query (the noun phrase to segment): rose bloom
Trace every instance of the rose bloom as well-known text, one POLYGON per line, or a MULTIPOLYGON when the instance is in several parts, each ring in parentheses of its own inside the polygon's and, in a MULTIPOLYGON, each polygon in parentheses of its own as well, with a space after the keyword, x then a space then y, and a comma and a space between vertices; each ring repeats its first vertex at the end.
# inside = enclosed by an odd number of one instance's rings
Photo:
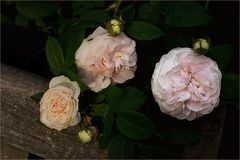
POLYGON ((135 47, 135 42, 129 38, 123 33, 115 37, 111 36, 107 31, 101 27, 98 27, 94 32, 85 39, 83 41, 81 45, 77 51, 76 50, 75 59, 79 74, 82 79, 93 91, 98 92, 107 87, 111 82, 116 83, 123 83, 128 80, 134 77, 134 73, 136 68, 137 57, 135 47))
POLYGON ((170 115, 179 119, 183 119, 192 120, 201 116, 209 113, 218 105, 221 85, 221 79, 222 75, 215 61, 205 56, 195 54, 192 49, 188 48, 175 48, 168 53, 162 56, 159 63, 156 64, 154 72, 152 78, 152 82, 151 84, 153 95, 160 108, 163 113, 170 115))
POLYGON ((68 79, 67 77, 63 76, 57 76, 59 77, 55 77, 50 81, 49 86, 49 88, 45 93, 42 98, 40 102, 40 121, 48 127, 54 129, 61 130, 67 128, 68 126, 72 126, 75 125, 80 122, 80 114, 78 111, 78 97, 80 93, 80 89, 77 83, 78 82, 73 82, 68 79))

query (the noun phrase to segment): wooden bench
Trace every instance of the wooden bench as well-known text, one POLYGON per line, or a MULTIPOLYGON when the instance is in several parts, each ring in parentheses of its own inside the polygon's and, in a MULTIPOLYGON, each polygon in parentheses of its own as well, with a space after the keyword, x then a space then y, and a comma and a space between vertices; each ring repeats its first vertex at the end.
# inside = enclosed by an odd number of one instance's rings
MULTIPOLYGON (((107 152, 98 149, 98 143, 94 142, 86 145, 79 143, 76 138, 78 129, 77 127, 70 127, 60 132, 56 130, 49 129, 40 123, 39 122, 39 105, 32 101, 30 97, 39 92, 47 89, 49 80, 34 74, 6 65, 2 64, 1 69, 0 82, 1 80, 1 159, 11 158, 18 159, 28 159, 28 152, 44 158, 78 159, 103 159, 107 158, 107 152)), ((223 108, 211 114, 213 115, 203 123, 201 137, 199 141, 193 144, 188 145, 185 150, 183 156, 186 158, 217 158, 218 151, 221 140, 222 132, 224 124, 225 112, 226 114, 225 108, 223 108)))

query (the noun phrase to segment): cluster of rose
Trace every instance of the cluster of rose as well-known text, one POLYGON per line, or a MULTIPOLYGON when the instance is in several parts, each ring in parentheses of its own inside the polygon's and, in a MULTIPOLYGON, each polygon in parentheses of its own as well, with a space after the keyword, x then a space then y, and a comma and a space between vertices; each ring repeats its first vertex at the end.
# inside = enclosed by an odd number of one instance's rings
MULTIPOLYGON (((215 61, 201 54, 197 50, 202 48, 208 49, 208 43, 205 39, 200 39, 194 43, 193 48, 174 48, 168 53, 162 56, 159 62, 155 66, 154 72, 152 76, 151 87, 153 95, 162 112, 178 119, 183 119, 192 120, 201 116, 209 113, 218 105, 221 85, 221 73, 215 61)), ((128 80, 134 78, 134 74, 137 68, 137 54, 135 48, 136 42, 120 32, 116 36, 111 36, 107 30, 99 26, 95 31, 84 40, 75 54, 75 61, 78 71, 79 76, 86 85, 94 92, 99 92, 107 87, 111 84, 123 83, 128 80)), ((61 75, 52 79, 49 84, 49 88, 43 96, 40 102, 40 121, 50 128, 59 130, 78 124, 81 120, 80 114, 78 110, 78 99, 81 89, 77 82, 71 81, 68 77, 61 75)), ((78 134, 83 143, 92 140, 87 131, 83 131, 78 134)))

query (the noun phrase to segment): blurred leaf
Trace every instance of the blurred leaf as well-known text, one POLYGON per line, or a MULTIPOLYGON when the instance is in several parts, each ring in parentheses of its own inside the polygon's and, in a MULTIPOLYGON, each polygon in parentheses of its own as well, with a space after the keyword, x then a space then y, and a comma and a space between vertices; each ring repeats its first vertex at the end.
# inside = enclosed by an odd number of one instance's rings
POLYGON ((174 126, 175 127, 168 128, 164 130, 163 134, 166 139, 174 143, 179 144, 187 144, 195 141, 200 137, 200 133, 194 131, 186 127, 174 126))
POLYGON ((138 40, 152 40, 160 37, 164 35, 164 34, 159 28, 154 25, 147 22, 141 21, 134 21, 127 30, 127 33, 134 38, 138 40))
POLYGON ((127 87, 123 89, 123 94, 118 99, 118 100, 113 103, 111 103, 111 109, 112 109, 116 112, 120 112, 127 111, 136 110, 141 107, 144 103, 146 99, 146 95, 140 90, 136 88, 132 87, 127 87))
POLYGON ((170 2, 166 10, 166 15, 165 20, 168 25, 175 27, 189 27, 198 26, 206 24, 210 21, 211 17, 210 16, 203 7, 197 3, 189 1, 187 2, 182 1, 180 2, 170 2))
POLYGON ((114 85, 110 85, 100 93, 103 94, 105 97, 106 101, 110 104, 112 104, 118 100, 119 100, 119 99, 123 93, 122 89, 114 85))
POLYGON ((229 44, 225 44, 223 45, 219 45, 212 47, 208 55, 209 55, 209 57, 216 61, 221 71, 224 71, 227 67, 227 66, 229 63, 234 51, 234 49, 233 45, 229 44))
POLYGON ((53 2, 39 2, 21 1, 23 2, 18 1, 16 4, 16 7, 19 13, 29 19, 38 19, 39 17, 43 17, 48 16, 55 12, 56 8, 57 10, 57 5, 53 2))
POLYGON ((111 137, 109 137, 112 131, 114 119, 114 115, 112 111, 110 110, 108 104, 103 115, 104 128, 103 129, 103 134, 100 138, 99 148, 100 147, 102 149, 106 148, 108 146, 109 138, 111 137))
POLYGON ((81 92, 85 92, 83 91, 88 90, 88 88, 85 84, 80 78, 78 74, 77 74, 69 68, 65 66, 66 67, 62 68, 62 73, 69 77, 72 81, 76 81, 78 83, 81 90, 81 92))
POLYGON ((125 24, 124 23, 124 27, 128 28, 128 27, 133 20, 135 13, 135 9, 133 5, 130 5, 126 6, 126 7, 122 9, 121 14, 122 17, 125 24))
POLYGON ((160 15, 159 7, 158 4, 157 6, 158 2, 154 2, 150 3, 150 2, 143 5, 140 6, 139 11, 137 17, 139 19, 147 21, 147 22, 155 24, 159 19, 160 15))
POLYGON ((71 66, 73 63, 75 59, 75 53, 80 46, 85 35, 85 29, 74 27, 70 28, 69 28, 64 32, 62 32, 59 36, 59 40, 62 45, 64 55, 65 59, 65 63, 67 66, 71 66))
POLYGON ((28 26, 28 20, 23 16, 19 14, 18 14, 15 19, 15 25, 20 26, 24 28, 27 28, 28 26))
POLYGON ((109 146, 108 154, 108 158, 113 159, 130 159, 134 157, 133 150, 133 144, 127 139, 123 137, 118 135, 119 136, 117 136, 112 140, 110 145, 109 146))
POLYGON ((4 15, 1 14, 1 18, 0 21, 1 19, 1 24, 4 24, 13 25, 13 24, 12 20, 8 17, 4 15))
POLYGON ((40 92, 36 94, 32 96, 31 95, 31 99, 35 101, 35 102, 39 104, 39 103, 41 99, 44 94, 44 92, 40 92))
POLYGON ((73 15, 77 16, 81 16, 82 14, 90 9, 97 8, 103 8, 104 6, 104 2, 99 0, 100 1, 73 1, 72 3, 73 15))
MULTIPOLYGON (((62 49, 60 45, 57 40, 53 37, 49 36, 47 40, 46 49, 46 54, 49 65, 52 70, 56 71, 61 72, 61 71, 64 66, 64 61, 62 49)), ((53 74, 56 73, 55 71, 53 74)))
POLYGON ((90 10, 81 15, 79 19, 81 20, 79 21, 87 21, 94 22, 98 22, 102 24, 103 24, 110 20, 112 18, 103 10, 90 10))
POLYGON ((95 97, 95 101, 96 103, 100 103, 104 101, 105 100, 105 96, 101 94, 99 94, 95 97))
POLYGON ((104 117, 107 112, 108 112, 109 106, 108 104, 104 103, 100 104, 99 103, 96 107, 96 109, 94 113, 95 117, 96 116, 104 117))
POLYGON ((153 124, 147 117, 142 114, 137 112, 132 111, 130 112, 123 112, 119 113, 116 119, 116 123, 118 128, 121 133, 130 138, 135 139, 143 139, 147 138, 151 136, 155 133, 155 128, 153 124))
POLYGON ((223 100, 230 101, 236 99, 240 98, 239 97, 239 75, 231 74, 223 74, 222 80, 221 95, 221 99, 223 100))

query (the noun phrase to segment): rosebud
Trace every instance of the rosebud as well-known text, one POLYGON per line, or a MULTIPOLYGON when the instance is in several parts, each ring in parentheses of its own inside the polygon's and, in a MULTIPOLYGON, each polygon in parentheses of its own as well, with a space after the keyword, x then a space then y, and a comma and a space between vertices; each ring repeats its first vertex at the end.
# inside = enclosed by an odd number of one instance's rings
POLYGON ((78 134, 79 140, 84 143, 88 143, 93 140, 97 138, 98 136, 98 131, 96 127, 92 126, 89 127, 81 130, 80 130, 78 134))
POLYGON ((109 33, 113 36, 115 36, 119 35, 122 31, 122 22, 121 21, 116 19, 114 19, 110 20, 106 25, 106 28, 109 33))
POLYGON ((86 143, 90 142, 92 140, 93 134, 91 131, 92 130, 85 129, 80 131, 79 130, 78 136, 81 142, 86 143))
POLYGON ((207 52, 209 48, 209 44, 210 44, 209 40, 203 39, 198 39, 194 41, 193 44, 193 50, 198 54, 203 54, 207 53, 207 52))

